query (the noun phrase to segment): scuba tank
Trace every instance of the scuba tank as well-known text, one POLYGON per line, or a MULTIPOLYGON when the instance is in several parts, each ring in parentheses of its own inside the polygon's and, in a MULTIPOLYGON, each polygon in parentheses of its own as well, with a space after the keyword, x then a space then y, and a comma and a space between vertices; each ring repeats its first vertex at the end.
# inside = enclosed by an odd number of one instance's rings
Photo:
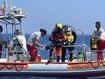
POLYGON ((90 45, 91 49, 92 50, 96 50, 97 46, 97 40, 93 38, 90 39, 90 43, 91 47, 90 45))
POLYGON ((77 55, 77 62, 83 62, 84 60, 84 54, 82 52, 78 52, 77 55))

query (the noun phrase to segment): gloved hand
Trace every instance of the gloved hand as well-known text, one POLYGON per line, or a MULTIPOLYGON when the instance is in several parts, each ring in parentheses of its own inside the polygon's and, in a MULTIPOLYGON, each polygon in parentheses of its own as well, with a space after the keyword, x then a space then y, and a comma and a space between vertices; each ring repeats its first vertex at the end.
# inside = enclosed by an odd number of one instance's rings
POLYGON ((45 50, 49 50, 50 48, 50 46, 48 44, 45 48, 45 50))

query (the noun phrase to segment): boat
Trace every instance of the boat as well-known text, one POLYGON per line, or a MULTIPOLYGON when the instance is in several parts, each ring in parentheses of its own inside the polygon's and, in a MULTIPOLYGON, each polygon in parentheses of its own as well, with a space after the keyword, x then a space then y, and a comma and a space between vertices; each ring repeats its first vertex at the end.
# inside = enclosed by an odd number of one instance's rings
MULTIPOLYGON (((78 77, 83 77, 85 78, 90 77, 105 76, 105 60, 102 60, 98 61, 94 60, 94 61, 90 59, 91 60, 82 61, 78 62, 74 60, 73 62, 69 62, 67 59, 66 62, 58 62, 54 61, 54 62, 47 63, 47 59, 42 59, 39 61, 35 62, 23 61, 19 61, 21 60, 15 61, 15 59, 13 59, 18 57, 16 56, 19 54, 15 54, 17 51, 14 52, 14 57, 12 58, 13 57, 8 55, 10 54, 6 53, 6 58, 0 58, 0 76, 28 76, 45 77, 71 77, 69 78, 73 77, 80 78, 78 77)), ((20 29, 22 32, 22 25, 21 27, 22 19, 22 18, 26 18, 26 15, 20 14, 22 13, 18 14, 14 14, 10 13, 11 14, 0 15, 0 23, 2 23, 6 25, 6 32, 8 33, 8 29, 8 25, 12 25, 12 34, 14 31, 15 28, 16 30, 16 25, 20 25, 20 29)), ((78 46, 82 46, 85 51, 86 45, 83 43, 82 45, 78 45, 78 46)), ((85 52, 87 53, 85 54, 90 53, 89 55, 91 56, 91 52, 90 51, 90 49, 89 52, 85 52)), ((8 34, 7 35, 7 40, 6 40, 8 43, 8 34)))

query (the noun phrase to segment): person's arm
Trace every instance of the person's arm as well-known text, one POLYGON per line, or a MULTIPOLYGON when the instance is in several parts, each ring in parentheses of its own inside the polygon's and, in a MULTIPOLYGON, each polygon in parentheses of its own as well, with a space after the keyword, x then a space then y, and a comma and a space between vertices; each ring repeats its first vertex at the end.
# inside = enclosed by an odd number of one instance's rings
POLYGON ((97 31, 95 30, 90 37, 94 39, 99 39, 101 37, 96 35, 97 31))
POLYGON ((8 46, 10 48, 12 49, 10 50, 14 50, 15 47, 14 42, 16 40, 14 36, 13 38, 8 46))
POLYGON ((67 41, 67 35, 65 34, 63 34, 63 40, 66 41, 67 41))
POLYGON ((35 46, 43 48, 45 46, 41 44, 40 44, 38 39, 36 38, 38 37, 34 37, 33 39, 32 37, 33 43, 33 47, 35 47, 35 46))
POLYGON ((100 37, 93 34, 89 37, 96 39, 99 39, 100 37))

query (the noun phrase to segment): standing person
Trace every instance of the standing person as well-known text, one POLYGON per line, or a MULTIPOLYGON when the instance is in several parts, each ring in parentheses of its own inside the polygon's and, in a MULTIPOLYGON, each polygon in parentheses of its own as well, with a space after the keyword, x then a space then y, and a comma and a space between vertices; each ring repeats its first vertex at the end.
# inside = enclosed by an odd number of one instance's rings
POLYGON ((63 40, 62 53, 62 62, 66 62, 65 61, 66 52, 67 48, 69 53, 68 54, 69 56, 68 55, 68 60, 72 61, 73 59, 73 52, 71 52, 75 49, 74 48, 73 46, 77 38, 76 32, 72 30, 73 27, 66 25, 62 26, 64 27, 63 40), (71 46, 71 47, 70 48, 70 46, 71 46))
MULTIPOLYGON (((18 37, 19 33, 19 29, 16 29, 14 32, 12 40, 11 39, 10 43, 8 39, 8 45, 7 43, 8 47, 8 53, 11 57, 13 54, 14 53, 10 51, 16 50, 14 51, 16 52, 17 50, 18 52, 17 47, 19 48, 20 47, 16 38, 17 35, 18 37)), ((10 59, 9 58, 9 60, 10 60, 10 59)))
POLYGON ((104 38, 105 34, 105 31, 101 28, 101 24, 98 20, 95 24, 96 29, 91 36, 91 38, 94 38, 97 42, 96 46, 97 45, 96 47, 98 48, 96 48, 97 52, 97 61, 102 60, 102 51, 105 47, 105 36, 104 38))
POLYGON ((14 58, 15 60, 13 61, 24 61, 24 58, 23 57, 27 55, 27 51, 26 40, 25 35, 23 33, 18 30, 20 29, 16 29, 14 33, 13 39, 12 40, 8 46, 8 52, 10 56, 9 61, 10 59, 10 61, 14 59, 12 59, 16 54, 16 58, 14 58), (11 58, 11 56, 12 56, 12 57, 11 58))
POLYGON ((36 47, 44 48, 45 46, 39 43, 40 36, 41 37, 42 37, 46 35, 47 31, 44 29, 40 29, 40 31, 37 31, 31 34, 27 42, 27 47, 31 56, 29 60, 29 61, 33 62, 31 61, 34 61, 37 54, 37 48, 36 47))
POLYGON ((48 39, 51 41, 50 50, 48 63, 51 62, 52 62, 53 55, 54 49, 56 52, 56 61, 59 62, 60 60, 61 53, 62 49, 62 27, 63 25, 59 23, 57 24, 56 25, 54 29, 51 34, 50 38, 48 39))

